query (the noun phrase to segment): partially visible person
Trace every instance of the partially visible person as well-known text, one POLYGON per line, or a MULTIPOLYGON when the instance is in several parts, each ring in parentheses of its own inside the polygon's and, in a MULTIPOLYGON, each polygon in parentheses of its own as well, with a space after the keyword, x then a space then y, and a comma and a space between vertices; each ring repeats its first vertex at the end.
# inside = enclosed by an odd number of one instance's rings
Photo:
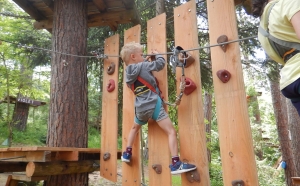
POLYGON ((254 17, 260 17, 260 27, 258 34, 258 38, 262 46, 269 57, 275 61, 283 65, 280 73, 281 77, 280 82, 280 88, 282 93, 285 97, 289 98, 297 110, 300 117, 300 0, 253 0, 252 13, 254 17), (264 35, 264 30, 268 32, 273 38, 270 39, 264 35))

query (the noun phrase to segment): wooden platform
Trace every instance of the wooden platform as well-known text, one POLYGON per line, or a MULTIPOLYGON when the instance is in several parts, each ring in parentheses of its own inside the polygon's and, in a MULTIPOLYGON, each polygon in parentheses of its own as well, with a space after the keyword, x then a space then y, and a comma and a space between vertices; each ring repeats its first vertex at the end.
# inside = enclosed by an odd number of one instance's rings
POLYGON ((291 177, 293 184, 293 185, 297 186, 295 185, 300 185, 300 177, 291 177))
MULTIPOLYGON (((87 172, 99 171, 100 167, 100 160, 101 156, 100 152, 100 148, 83 148, 61 147, 34 147, 20 147, 0 148, 0 176, 7 176, 6 186, 12 186, 16 185, 18 181, 37 181, 46 179, 50 175, 54 175, 69 174, 87 172), (78 160, 83 155, 85 158, 85 160, 78 160)), ((121 151, 117 151, 117 158, 120 159, 121 157, 121 151)))

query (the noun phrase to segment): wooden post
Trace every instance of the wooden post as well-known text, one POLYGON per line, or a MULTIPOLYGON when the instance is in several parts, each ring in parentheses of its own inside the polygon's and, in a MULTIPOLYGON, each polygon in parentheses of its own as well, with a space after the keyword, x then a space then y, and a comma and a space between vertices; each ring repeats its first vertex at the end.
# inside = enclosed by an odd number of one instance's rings
MULTIPOLYGON (((238 180, 243 180, 245 186, 254 186, 259 185, 254 154, 250 123, 247 108, 246 97, 241 64, 239 42, 228 44, 226 52, 223 51, 221 47, 211 47, 212 68, 215 96, 219 134, 221 153, 224 186, 231 186, 233 181, 238 180), (223 83, 217 76, 218 70, 226 70, 231 74, 231 78, 227 83, 223 83)), ((208 12, 210 44, 216 44, 218 38, 222 35, 226 35, 230 41, 238 39, 238 36, 234 0, 213 0, 215 1, 207 0, 208 12)))
MULTIPOLYGON (((118 127, 118 81, 119 75, 118 71, 119 67, 119 57, 109 57, 106 59, 104 59, 104 75, 103 80, 102 103, 102 110, 101 143, 101 150, 100 163, 101 161, 100 175, 105 178, 113 182, 117 182, 117 149, 118 127), (111 70, 113 65, 116 67, 113 73, 108 73, 108 69, 111 65, 111 70), (110 93, 110 90, 114 85, 115 87, 110 93)), ((106 38, 105 43, 104 53, 108 55, 117 56, 119 55, 119 34, 106 38)))
MULTIPOLYGON (((208 186, 210 185, 209 174, 209 167, 207 155, 206 138, 206 132, 204 120, 202 97, 201 78, 200 70, 199 51, 197 50, 189 52, 195 59, 195 62, 190 66, 185 69, 185 76, 193 81, 197 87, 190 95, 183 95, 181 102, 178 108, 179 140, 180 138, 180 156, 181 160, 188 160, 188 162, 197 166, 195 173, 196 174, 200 175, 200 181, 194 180, 192 179, 198 176, 187 173, 182 175, 182 186, 188 186, 195 185, 208 186), (192 180, 195 182, 189 182, 192 180)), ((196 12, 196 6, 195 1, 190 1, 174 9, 175 46, 180 46, 184 49, 199 48, 198 39, 197 21, 196 12)), ((177 67, 176 71, 177 87, 179 87, 180 79, 182 75, 182 68, 177 67)))
MULTIPOLYGON (((149 155, 149 186, 156 186, 161 185, 166 186, 171 185, 171 176, 169 166, 170 162, 170 153, 168 143, 168 137, 155 121, 151 120, 148 123, 148 133, 149 155), (151 166, 158 164, 162 166, 161 174, 157 174, 151 166)), ((148 54, 151 53, 151 49, 157 49, 161 53, 166 53, 166 14, 164 13, 148 21, 147 22, 147 46, 148 54)), ((163 70, 159 72, 153 72, 154 76, 158 79, 160 88, 165 99, 167 100, 168 96, 167 72, 167 63, 163 70)), ((167 60, 167 56, 164 56, 165 60, 167 60)))
MULTIPOLYGON (((141 178, 140 155, 140 133, 138 133, 132 147, 133 149, 133 155, 130 163, 122 163, 122 186, 141 186, 141 178)), ((135 96, 132 92, 127 86, 125 82, 125 78, 122 79, 124 79, 123 88, 123 122, 122 126, 123 126, 122 134, 123 138, 122 143, 123 149, 126 149, 127 139, 130 130, 134 122, 134 100, 135 96)), ((131 28, 125 31, 124 36, 124 44, 131 42, 140 42, 141 32, 141 25, 136 26, 131 28)), ((124 62, 124 69, 126 70, 126 66, 124 62)), ((125 76, 125 70, 124 71, 124 77, 125 76)))
POLYGON ((83 173, 87 173, 99 170, 99 161, 85 160, 81 160, 83 161, 73 162, 46 162, 42 163, 34 162, 29 162, 26 167, 26 175, 27 177, 38 176, 50 176, 57 175, 70 174, 83 173))

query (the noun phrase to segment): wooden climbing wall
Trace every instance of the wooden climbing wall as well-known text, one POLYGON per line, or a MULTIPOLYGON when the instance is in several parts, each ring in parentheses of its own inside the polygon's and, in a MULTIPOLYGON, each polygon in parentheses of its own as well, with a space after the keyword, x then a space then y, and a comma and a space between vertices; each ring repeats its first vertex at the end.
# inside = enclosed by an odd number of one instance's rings
MULTIPOLYGON (((133 149, 133 154, 132 159, 130 163, 122 163, 122 186, 141 186, 141 178, 140 143, 140 133, 138 133, 132 147, 133 149)), ((122 132, 122 147, 123 151, 126 149, 127 139, 130 130, 133 125, 134 121, 134 101, 135 96, 132 92, 127 86, 125 82, 125 70, 124 70, 123 91, 123 120, 122 127, 123 125, 122 132)), ((141 34, 141 25, 137 25, 129 29, 124 32, 124 44, 131 42, 140 42, 141 34)), ((124 62, 124 68, 126 70, 126 66, 124 62)))
MULTIPOLYGON (((241 64, 239 42, 228 44, 227 49, 225 53, 220 47, 215 47, 211 48, 212 68, 215 93, 215 97, 217 112, 218 127, 221 152, 223 180, 225 186, 238 185, 238 183, 244 182, 245 183, 240 185, 251 186, 255 186, 259 185, 255 161, 250 124, 247 108, 246 97, 241 64), (226 83, 222 83, 216 74, 220 70, 227 70, 231 75, 231 79, 226 83)), ((229 41, 238 39, 237 24, 235 9, 234 0, 229 0, 225 1, 215 0, 216 1, 207 0, 210 40, 211 45, 217 43, 217 39, 222 35, 226 35, 229 41)))
MULTIPOLYGON (((104 59, 104 63, 102 101, 101 139, 100 175, 105 178, 114 182, 118 181, 117 180, 117 152, 118 118, 118 81, 119 57, 109 57, 108 59, 104 59), (110 75, 106 72, 111 63, 115 63, 115 70, 113 74, 110 75), (112 92, 108 92, 107 88, 113 84, 112 82, 114 80, 115 88, 112 92), (108 155, 109 152, 110 158, 107 160, 104 159, 104 155, 108 155)), ((115 35, 110 37, 105 40, 105 44, 104 53, 108 55, 115 56, 119 56, 119 35, 115 35)))
MULTIPOLYGON (((193 185, 210 186, 209 173, 209 167, 207 155, 206 136, 203 109, 202 97, 201 78, 200 72, 199 51, 197 50, 189 52, 195 59, 195 62, 190 66, 185 69, 185 75, 195 83, 197 87, 191 94, 183 96, 180 104, 178 108, 179 140, 180 138, 180 156, 181 160, 186 160, 190 163, 194 164, 198 167, 196 170, 188 173, 182 174, 182 186, 189 186, 193 185), (193 179, 197 177, 197 175, 200 176, 200 181, 193 179)), ((195 1, 190 1, 174 9, 174 17, 175 39, 175 46, 180 46, 184 49, 199 48, 198 39, 198 35, 196 11, 196 5, 195 1)), ((176 71, 177 87, 179 87, 180 77, 182 76, 182 72, 181 68, 177 67, 176 71)))
MULTIPOLYGON (((171 161, 170 158, 170 154, 168 142, 168 137, 155 121, 151 120, 148 123, 148 130, 149 164, 149 185, 152 186, 159 186, 157 185, 166 186, 171 185, 171 179, 169 165, 171 161), (157 174, 152 167, 154 165, 162 165, 162 170, 160 174, 157 174)), ((160 53, 166 53, 167 46, 166 45, 166 14, 161 14, 148 21, 147 22, 147 53, 150 54, 152 49, 156 49, 160 53)), ((160 88, 166 101, 168 97, 167 89, 168 91, 167 76, 167 63, 165 68, 158 72, 153 72, 154 76, 158 79, 160 88)), ((167 56, 164 56, 165 60, 167 60, 167 56)))

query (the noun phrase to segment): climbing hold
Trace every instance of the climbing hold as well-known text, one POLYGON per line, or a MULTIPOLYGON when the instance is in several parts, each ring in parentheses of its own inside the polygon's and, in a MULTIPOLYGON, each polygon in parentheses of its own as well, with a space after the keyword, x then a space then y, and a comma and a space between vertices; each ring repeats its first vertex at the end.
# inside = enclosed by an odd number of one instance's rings
POLYGON ((217 75, 220 80, 224 83, 226 83, 230 80, 231 76, 230 72, 224 69, 222 70, 217 71, 217 75))
POLYGON ((112 75, 114 73, 115 69, 115 63, 114 62, 110 62, 112 63, 108 66, 107 70, 107 74, 112 75))
POLYGON ((162 166, 159 164, 155 164, 153 165, 152 166, 152 167, 155 171, 157 174, 161 174, 162 170, 162 166))
POLYGON ((185 84, 184 94, 187 95, 191 94, 191 93, 197 88, 195 83, 189 78, 186 77, 185 80, 186 86, 185 84))
POLYGON ((232 186, 244 186, 245 184, 246 183, 242 180, 233 180, 232 182, 232 186))
POLYGON ((103 158, 104 161, 106 161, 110 159, 111 155, 109 152, 105 152, 107 153, 104 153, 103 158))
POLYGON ((187 180, 191 183, 196 182, 200 182, 200 175, 198 171, 196 170, 192 170, 194 171, 190 171, 186 173, 187 180))
MULTIPOLYGON (((217 42, 218 44, 226 42, 228 42, 228 37, 225 35, 220 35, 222 36, 218 37, 217 42)), ((227 45, 229 44, 224 44, 220 46, 225 53, 227 49, 227 45)))
MULTIPOLYGON (((179 61, 183 63, 185 68, 189 67, 195 60, 193 56, 189 53, 187 52, 182 52, 184 53, 179 53, 179 61)), ((176 49, 180 51, 184 49, 183 48, 179 46, 177 46, 176 49)))
POLYGON ((281 167, 284 169, 288 168, 287 167, 287 165, 285 161, 282 161, 281 163, 281 167))
POLYGON ((112 92, 115 88, 115 81, 112 79, 110 79, 107 85, 107 90, 108 92, 112 92))

